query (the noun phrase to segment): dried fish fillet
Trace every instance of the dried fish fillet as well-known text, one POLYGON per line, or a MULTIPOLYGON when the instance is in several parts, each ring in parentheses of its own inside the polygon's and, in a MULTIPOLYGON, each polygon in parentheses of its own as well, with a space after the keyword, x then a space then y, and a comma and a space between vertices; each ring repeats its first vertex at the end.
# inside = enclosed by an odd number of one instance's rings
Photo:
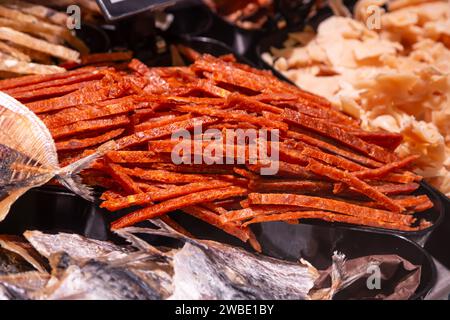
POLYGON ((110 142, 98 148, 96 152, 63 168, 59 166, 58 157, 54 141, 49 131, 43 122, 25 106, 5 93, 0 92, 0 172, 0 222, 5 218, 12 204, 29 189, 45 184, 54 177, 62 184, 87 200, 93 200, 90 189, 82 184, 77 174, 106 152, 115 149, 115 142, 110 142))

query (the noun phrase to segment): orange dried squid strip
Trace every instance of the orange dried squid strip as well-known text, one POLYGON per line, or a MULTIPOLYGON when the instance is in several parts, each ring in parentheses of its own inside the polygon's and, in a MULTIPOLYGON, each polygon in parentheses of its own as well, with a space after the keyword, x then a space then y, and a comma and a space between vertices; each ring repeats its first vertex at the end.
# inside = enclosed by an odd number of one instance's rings
POLYGON ((225 214, 221 215, 220 218, 223 222, 235 222, 247 220, 253 218, 257 216, 273 214, 277 213, 278 214, 286 212, 293 211, 297 210, 298 208, 294 206, 272 205, 258 205, 254 206, 251 206, 247 208, 236 210, 230 211, 225 214))
POLYGON ((249 114, 240 112, 229 111, 223 110, 219 110, 214 108, 202 106, 193 106, 186 105, 182 106, 178 106, 177 110, 184 112, 194 113, 201 114, 209 116, 222 118, 226 120, 231 120, 241 122, 248 122, 256 125, 260 127, 274 128, 286 131, 288 128, 287 124, 277 121, 269 120, 263 117, 253 116, 249 114))
POLYGON ((43 89, 48 88, 56 88, 73 84, 94 80, 97 80, 103 78, 104 74, 103 72, 99 72, 99 70, 95 70, 95 71, 87 73, 83 73, 79 75, 76 75, 61 79, 39 83, 34 84, 26 86, 21 86, 13 89, 5 90, 5 92, 15 97, 16 95, 43 89))
POLYGON ((101 135, 94 137, 82 139, 71 139, 69 140, 56 142, 56 147, 58 151, 78 150, 97 145, 106 142, 115 138, 121 135, 126 129, 117 129, 105 133, 101 135))
POLYGON ((395 203, 394 201, 365 182, 356 177, 352 174, 338 169, 330 166, 324 165, 316 161, 311 159, 307 168, 309 170, 315 173, 329 178, 336 181, 344 183, 372 199, 379 202, 384 207, 395 212, 401 212, 405 210, 403 207, 395 203))
POLYGON ((277 214, 263 216, 259 216, 249 221, 244 223, 243 226, 247 226, 251 224, 258 223, 276 221, 288 221, 294 219, 319 219, 331 222, 349 223, 350 224, 363 225, 373 227, 390 229, 406 231, 412 231, 419 230, 419 227, 412 227, 408 226, 398 223, 392 223, 366 218, 362 219, 358 217, 349 216, 340 214, 335 214, 330 212, 322 211, 299 211, 297 212, 292 212, 277 214))
POLYGON ((182 211, 187 213, 220 229, 224 231, 229 234, 230 234, 244 242, 247 242, 249 238, 248 231, 250 231, 246 228, 242 228, 236 224, 230 223, 224 223, 220 220, 220 216, 208 209, 198 206, 188 206, 190 207, 183 208, 182 211))
POLYGON ((185 183, 213 181, 211 177, 199 174, 184 174, 178 173, 162 170, 156 170, 136 168, 133 169, 127 168, 122 169, 128 174, 139 178, 145 180, 149 180, 162 182, 167 183, 185 183))
POLYGON ((310 193, 314 192, 319 193, 328 193, 332 191, 333 187, 332 183, 328 182, 321 181, 299 180, 288 180, 278 179, 272 180, 264 179, 255 179, 250 181, 248 187, 252 190, 257 190, 266 192, 275 191, 300 192, 310 193))
POLYGON ((40 101, 34 102, 27 104, 30 109, 37 114, 46 112, 55 111, 66 108, 79 105, 90 104, 105 100, 117 98, 123 95, 130 87, 123 81, 116 81, 110 77, 106 76, 104 78, 86 86, 76 91, 63 96, 40 101))
POLYGON ((125 191, 130 194, 135 194, 143 192, 140 188, 133 180, 124 170, 124 168, 119 165, 111 163, 107 163, 105 167, 107 171, 120 185, 124 190, 125 191))
POLYGON ((377 220, 387 222, 402 223, 406 225, 411 225, 415 220, 412 216, 399 214, 392 212, 353 204, 337 200, 312 196, 299 195, 295 194, 270 194, 250 193, 248 197, 251 204, 265 204, 288 205, 321 210, 326 210, 352 216, 377 220))
POLYGON ((150 204, 154 202, 162 201, 188 194, 201 191, 225 187, 231 185, 231 183, 220 181, 211 181, 207 182, 198 182, 180 186, 175 186, 151 192, 135 194, 106 201, 101 204, 101 208, 105 208, 111 211, 116 211, 125 208, 138 205, 141 206, 150 204))
POLYGON ((376 145, 373 145, 364 141, 341 128, 333 126, 325 121, 307 116, 298 112, 287 109, 283 110, 283 116, 286 121, 309 129, 336 140, 369 156, 374 159, 378 160, 385 163, 396 161, 396 156, 392 153, 376 145))
POLYGON ((117 116, 110 118, 106 118, 82 121, 71 124, 53 129, 51 132, 54 139, 58 139, 69 136, 81 133, 103 130, 111 129, 115 127, 124 126, 130 123, 129 117, 125 116, 117 116))
POLYGON ((132 164, 138 164, 153 163, 166 162, 170 161, 170 156, 169 158, 153 152, 147 151, 111 151, 106 154, 106 156, 110 162, 121 164, 123 163, 132 164))
POLYGON ((243 188, 231 186, 229 187, 212 190, 208 190, 187 195, 165 201, 143 209, 134 212, 123 217, 112 223, 111 228, 115 230, 138 223, 139 222, 158 217, 166 213, 179 209, 207 202, 235 197, 243 196, 247 194, 247 190, 243 188))
POLYGON ((10 95, 23 103, 30 101, 34 101, 38 100, 47 99, 60 96, 71 93, 80 89, 86 86, 92 85, 95 81, 85 81, 87 82, 82 82, 61 86, 55 87, 51 87, 29 91, 12 94, 10 95))
POLYGON ((389 163, 381 167, 374 169, 368 169, 360 171, 354 172, 353 173, 356 177, 365 179, 378 178, 382 177, 395 170, 403 168, 407 166, 411 163, 420 157, 417 155, 411 155, 401 160, 389 163))
POLYGON ((160 119, 162 120, 154 121, 149 121, 141 123, 135 126, 134 129, 135 132, 143 131, 159 127, 176 122, 178 122, 190 119, 193 117, 189 114, 185 114, 185 115, 176 116, 172 118, 160 119))
POLYGON ((133 97, 131 96, 117 99, 109 100, 91 105, 82 105, 61 110, 55 114, 44 117, 43 121, 46 125, 50 129, 85 120, 90 120, 110 116, 123 114, 133 110, 134 102, 133 97))
POLYGON ((81 68, 76 70, 58 73, 45 75, 32 75, 19 77, 10 79, 0 80, 0 90, 4 90, 27 86, 32 85, 38 83, 44 83, 60 79, 65 79, 70 77, 93 72, 98 69, 94 67, 87 67, 81 68))
POLYGON ((337 147, 331 144, 319 139, 317 139, 308 135, 293 131, 287 131, 287 137, 297 140, 301 141, 308 144, 338 155, 339 155, 348 159, 366 166, 373 167, 378 167, 382 166, 382 163, 346 150, 337 147))
POLYGON ((378 145, 382 147, 392 151, 396 149, 400 145, 403 140, 403 136, 401 134, 388 132, 372 132, 360 131, 356 131, 351 133, 355 134, 354 135, 367 142, 378 145))
POLYGON ((199 117, 186 120, 165 125, 161 127, 151 129, 138 132, 120 139, 116 142, 120 149, 123 149, 144 143, 150 140, 163 137, 184 129, 188 130, 192 128, 197 125, 199 126, 214 123, 219 119, 204 116, 206 117, 199 117))

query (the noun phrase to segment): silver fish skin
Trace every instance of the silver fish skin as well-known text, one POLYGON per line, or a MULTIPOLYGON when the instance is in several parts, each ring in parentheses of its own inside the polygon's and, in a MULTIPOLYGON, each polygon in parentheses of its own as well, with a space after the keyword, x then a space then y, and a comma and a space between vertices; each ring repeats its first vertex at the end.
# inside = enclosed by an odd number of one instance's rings
MULTIPOLYGON (((179 233, 160 221, 151 221, 160 228, 154 229, 133 227, 121 229, 116 233, 129 242, 132 246, 118 246, 109 242, 89 239, 79 235, 61 233, 52 235, 36 231, 26 231, 25 236, 37 252, 50 259, 51 275, 40 273, 48 281, 34 281, 34 286, 28 287, 21 281, 12 282, 0 276, 0 297, 11 299, 84 299, 109 300, 140 299, 264 299, 332 299, 334 294, 366 274, 364 266, 351 270, 346 270, 344 254, 334 253, 331 276, 332 283, 330 288, 317 289, 313 287, 320 275, 318 271, 306 261, 288 262, 248 252, 242 249, 212 241, 189 238, 179 233), (179 239, 185 243, 182 249, 156 248, 139 237, 145 234, 159 235, 179 239)), ((31 273, 26 272, 6 277, 26 275, 31 273)))
POLYGON ((182 249, 173 254, 173 262, 174 274, 173 281, 174 291, 170 299, 176 300, 189 299, 226 299, 297 299, 301 300, 309 299, 308 293, 314 286, 314 282, 319 276, 318 270, 306 262, 298 263, 284 261, 261 255, 254 254, 238 248, 212 241, 192 239, 183 236, 161 222, 156 222, 161 229, 125 228, 120 231, 120 236, 126 233, 137 234, 156 234, 183 239, 187 242, 182 249))
POLYGON ((107 262, 100 261, 92 259, 85 261, 78 261, 69 257, 65 252, 60 254, 52 255, 50 259, 53 269, 53 274, 56 279, 43 289, 35 292, 31 295, 33 299, 44 299, 48 300, 59 299, 107 300, 148 300, 163 299, 165 294, 163 290, 158 286, 152 286, 143 279, 133 272, 133 269, 126 266, 122 267, 112 266, 107 262))
POLYGON ((50 132, 43 122, 28 108, 10 96, 0 91, 0 213, 0 222, 4 219, 8 213, 12 204, 29 189, 40 186, 55 178, 63 185, 87 200, 93 201, 92 190, 81 183, 78 173, 89 166, 93 161, 102 156, 108 151, 115 149, 116 145, 114 141, 108 142, 98 148, 95 153, 79 160, 64 168, 60 168, 55 143, 50 132))
POLYGON ((317 275, 314 268, 297 263, 290 263, 251 254, 239 249, 226 246, 208 245, 207 248, 186 243, 184 247, 174 256, 174 284, 175 290, 170 299, 179 300, 189 299, 200 300, 208 299, 233 300, 251 299, 250 300, 282 299, 309 300, 308 292, 313 288, 317 275))
POLYGON ((28 242, 44 257, 48 258, 53 254, 60 252, 64 252, 74 259, 80 260, 95 259, 114 253, 116 258, 120 257, 124 257, 129 253, 136 250, 129 247, 119 246, 107 241, 103 241, 87 238, 77 234, 62 233, 54 234, 48 234, 38 231, 26 231, 23 235, 28 242))
POLYGON ((27 231, 23 235, 39 253, 51 261, 53 281, 51 285, 33 295, 33 299, 148 299, 161 299, 166 298, 172 293, 172 280, 173 270, 169 262, 162 258, 162 254, 155 248, 150 249, 151 245, 147 244, 145 250, 139 247, 119 246, 107 241, 102 241, 91 239, 75 234, 62 233, 54 234, 46 234, 39 231, 27 231), (91 288, 94 282, 96 288, 91 288))

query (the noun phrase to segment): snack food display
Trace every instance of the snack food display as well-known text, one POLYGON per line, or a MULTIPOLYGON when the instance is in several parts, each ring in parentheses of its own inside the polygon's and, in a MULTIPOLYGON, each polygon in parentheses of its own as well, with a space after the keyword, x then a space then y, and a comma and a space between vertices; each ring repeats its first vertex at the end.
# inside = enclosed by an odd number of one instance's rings
MULTIPOLYGON (((0 65, 8 72, 0 82, 0 299, 131 299, 135 300, 220 299, 418 299, 439 295, 450 261, 443 245, 448 237, 448 199, 428 183, 445 192, 447 149, 445 119, 448 91, 448 41, 443 1, 394 1, 362 0, 347 8, 342 1, 240 1, 172 2, 166 11, 136 13, 135 0, 116 2, 122 18, 113 21, 105 10, 105 20, 95 1, 4 1, 0 1, 0 59, 0 65), (67 23, 80 17, 83 25, 75 34, 67 23), (48 64, 38 63, 23 48, 33 49, 34 57, 46 55, 48 64), (192 19, 202 28, 185 28, 192 19), (302 27, 309 21, 317 30, 302 27), (71 16, 69 7, 81 10, 71 16), (436 270, 434 259, 442 263, 436 270)), ((184 304, 178 312, 188 315, 184 304)))

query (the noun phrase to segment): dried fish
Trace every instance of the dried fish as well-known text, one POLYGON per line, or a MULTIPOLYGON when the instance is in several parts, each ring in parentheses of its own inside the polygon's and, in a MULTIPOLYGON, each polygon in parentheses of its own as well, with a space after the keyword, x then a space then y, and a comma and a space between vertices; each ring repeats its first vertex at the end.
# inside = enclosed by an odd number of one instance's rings
MULTIPOLYGON (((82 236, 64 233, 54 234, 47 234, 37 231, 28 231, 24 235, 36 251, 49 259, 51 274, 27 270, 23 272, 0 275, 0 299, 98 299, 119 300, 165 299, 332 299, 334 295, 359 279, 367 277, 367 268, 382 263, 383 258, 360 260, 352 266, 353 260, 347 262, 343 254, 335 253, 332 258, 332 266, 326 271, 320 271, 306 261, 290 262, 248 252, 242 249, 212 241, 194 239, 177 232, 162 221, 154 220, 155 229, 130 227, 121 229, 115 232, 129 242, 131 246, 121 246, 108 242, 89 239, 82 236), (144 240, 147 235, 169 237, 185 243, 181 248, 157 248, 144 240), (323 284, 327 276, 331 278, 331 287, 323 284)), ((416 289, 412 286, 411 294, 416 289)))

